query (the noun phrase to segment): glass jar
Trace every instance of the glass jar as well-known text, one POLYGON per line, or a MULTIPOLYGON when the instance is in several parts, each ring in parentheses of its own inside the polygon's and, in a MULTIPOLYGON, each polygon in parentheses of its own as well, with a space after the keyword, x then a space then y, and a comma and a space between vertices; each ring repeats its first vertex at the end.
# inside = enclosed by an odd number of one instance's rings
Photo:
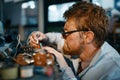
POLYGON ((35 66, 46 66, 47 62, 46 64, 47 60, 46 53, 42 50, 41 49, 37 50, 33 55, 34 63, 35 66))

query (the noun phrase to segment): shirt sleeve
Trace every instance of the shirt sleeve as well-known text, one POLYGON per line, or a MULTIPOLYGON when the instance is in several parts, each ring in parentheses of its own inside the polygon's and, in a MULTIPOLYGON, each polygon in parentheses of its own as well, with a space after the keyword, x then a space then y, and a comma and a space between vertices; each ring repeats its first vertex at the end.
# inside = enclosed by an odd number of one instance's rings
MULTIPOLYGON (((58 51, 61 51, 62 53, 62 49, 64 44, 64 39, 62 37, 61 33, 52 32, 50 33, 46 33, 46 35, 48 38, 50 43, 55 43, 57 46, 58 51)), ((63 74, 62 78, 63 76, 63 80, 77 80, 77 79, 74 74, 71 68, 69 67, 63 67, 59 69, 62 71, 62 76, 63 74)))
POLYGON ((56 44, 57 48, 58 51, 63 52, 62 48, 63 48, 64 43, 64 39, 62 37, 61 33, 53 32, 48 32, 50 33, 46 33, 46 35, 48 38, 50 43, 52 43, 56 44))
POLYGON ((77 80, 77 79, 72 71, 73 70, 69 67, 63 67, 59 69, 63 72, 62 73, 63 80, 77 80))

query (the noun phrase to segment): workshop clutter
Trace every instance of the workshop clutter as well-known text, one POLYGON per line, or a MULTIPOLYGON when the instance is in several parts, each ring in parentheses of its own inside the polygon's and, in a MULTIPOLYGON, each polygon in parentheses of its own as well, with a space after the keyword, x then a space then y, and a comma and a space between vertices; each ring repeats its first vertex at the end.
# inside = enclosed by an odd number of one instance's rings
POLYGON ((19 34, 17 38, 18 42, 17 44, 14 44, 14 48, 9 46, 3 50, 0 51, 0 54, 3 56, 0 56, 2 60, 0 62, 0 79, 9 79, 26 78, 32 77, 36 74, 42 74, 48 76, 52 76, 54 72, 54 64, 55 66, 54 60, 54 56, 46 51, 42 49, 42 43, 40 43, 40 47, 39 49, 35 49, 26 44, 23 45, 21 41, 20 40, 20 36, 19 34))

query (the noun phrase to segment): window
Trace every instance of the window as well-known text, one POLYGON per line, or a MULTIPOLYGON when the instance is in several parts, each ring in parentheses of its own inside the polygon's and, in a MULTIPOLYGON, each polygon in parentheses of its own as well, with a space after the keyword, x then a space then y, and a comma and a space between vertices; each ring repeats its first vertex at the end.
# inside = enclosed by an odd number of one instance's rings
POLYGON ((66 3, 57 4, 49 5, 48 8, 48 22, 55 22, 64 21, 63 14, 65 11, 66 10, 72 5, 76 2, 68 2, 66 3))

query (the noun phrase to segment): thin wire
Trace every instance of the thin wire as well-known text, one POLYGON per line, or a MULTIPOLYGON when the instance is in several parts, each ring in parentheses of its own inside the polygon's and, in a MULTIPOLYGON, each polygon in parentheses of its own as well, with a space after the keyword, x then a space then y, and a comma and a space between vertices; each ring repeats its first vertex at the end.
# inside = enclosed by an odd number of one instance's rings
POLYGON ((15 57, 17 53, 17 49, 19 45, 22 46, 22 44, 20 38, 20 34, 17 35, 17 40, 18 42, 16 47, 16 51, 14 55, 14 57, 15 57))

